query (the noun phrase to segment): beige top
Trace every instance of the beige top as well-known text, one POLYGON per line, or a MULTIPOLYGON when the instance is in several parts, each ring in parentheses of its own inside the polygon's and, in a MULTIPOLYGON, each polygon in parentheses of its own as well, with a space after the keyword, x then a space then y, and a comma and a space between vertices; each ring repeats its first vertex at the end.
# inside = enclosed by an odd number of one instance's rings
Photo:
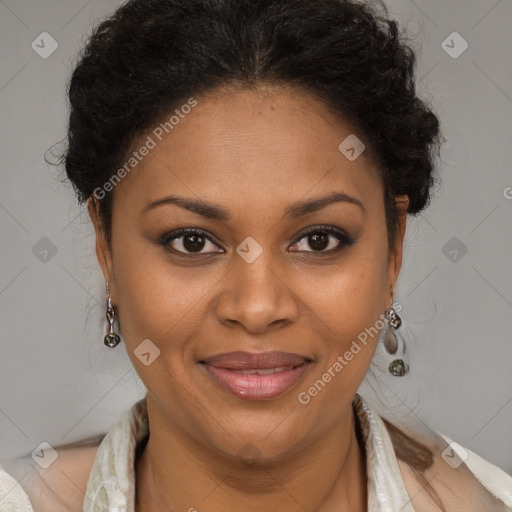
MULTIPOLYGON (((137 449, 147 438, 149 432, 146 399, 145 397, 134 404, 119 420, 104 438, 99 447, 89 476, 83 508, 83 512, 134 512, 135 492, 135 460, 137 449)), ((356 394, 353 403, 361 429, 366 449, 368 484, 368 512, 415 512, 405 487, 389 434, 380 416, 373 411, 360 395, 356 394)), ((506 504, 512 511, 512 477, 499 468, 465 448, 469 456, 465 463, 486 489, 502 502, 498 510, 504 510, 506 504)), ((34 512, 28 496, 14 478, 0 467, 0 512, 34 512)), ((452 442, 448 437, 443 436, 447 443, 452 442)))

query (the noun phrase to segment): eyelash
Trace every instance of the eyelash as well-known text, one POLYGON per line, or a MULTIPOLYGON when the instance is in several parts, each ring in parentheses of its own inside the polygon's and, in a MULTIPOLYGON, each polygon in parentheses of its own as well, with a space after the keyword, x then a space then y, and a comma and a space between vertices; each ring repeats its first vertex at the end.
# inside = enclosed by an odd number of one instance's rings
MULTIPOLYGON (((334 236, 340 243, 336 248, 327 250, 316 251, 312 250, 308 251, 292 251, 299 253, 328 254, 332 254, 337 252, 345 247, 351 246, 355 240, 342 231, 331 226, 321 225, 306 228, 292 244, 293 246, 309 235, 317 233, 321 233, 334 236)), ((205 238, 213 244, 218 245, 206 232, 198 228, 182 228, 170 233, 165 234, 158 242, 161 246, 177 255, 188 256, 204 256, 216 254, 220 254, 220 251, 201 253, 196 253, 179 251, 169 247, 170 243, 186 235, 197 235, 205 238)))

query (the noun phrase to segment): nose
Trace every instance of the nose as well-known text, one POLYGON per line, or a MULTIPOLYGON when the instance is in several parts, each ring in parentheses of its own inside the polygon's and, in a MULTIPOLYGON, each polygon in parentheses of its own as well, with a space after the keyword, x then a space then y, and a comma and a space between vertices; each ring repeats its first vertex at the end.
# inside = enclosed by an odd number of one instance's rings
POLYGON ((216 302, 216 314, 220 323, 231 328, 238 327, 255 334, 268 332, 296 321, 299 315, 298 299, 286 279, 285 273, 268 252, 264 251, 253 263, 248 263, 235 254, 233 266, 223 281, 221 290, 216 302))

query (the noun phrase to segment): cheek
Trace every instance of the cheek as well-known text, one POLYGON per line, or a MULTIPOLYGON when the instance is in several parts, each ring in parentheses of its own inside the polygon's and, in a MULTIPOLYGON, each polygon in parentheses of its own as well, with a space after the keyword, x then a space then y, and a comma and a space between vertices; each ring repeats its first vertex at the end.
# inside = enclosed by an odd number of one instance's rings
POLYGON ((327 361, 322 364, 322 372, 329 368, 338 375, 344 375, 337 382, 343 381, 343 387, 356 382, 355 390, 364 376, 371 361, 378 339, 379 332, 383 325, 382 321, 389 289, 386 258, 376 249, 374 253, 369 246, 345 263, 345 271, 337 274, 336 285, 330 288, 332 295, 323 298, 323 314, 330 328, 329 344, 327 361))
POLYGON ((325 307, 321 309, 323 317, 329 324, 329 329, 319 336, 321 358, 315 370, 301 388, 297 390, 296 400, 310 417, 322 418, 317 421, 317 429, 326 428, 347 409, 349 403, 364 379, 372 360, 377 343, 379 331, 382 326, 382 298, 386 288, 386 281, 375 266, 363 266, 365 271, 355 272, 348 272, 340 278, 333 297, 324 297, 325 307))
POLYGON ((329 316, 336 327, 335 330, 346 331, 356 335, 357 331, 373 324, 376 317, 383 312, 389 292, 389 287, 387 267, 387 260, 378 249, 367 244, 362 245, 344 263, 342 268, 335 275, 336 282, 330 288, 331 295, 326 297, 325 304, 329 310, 329 316))
POLYGON ((172 325, 173 316, 178 308, 168 306, 170 301, 179 294, 175 287, 172 272, 166 272, 165 266, 154 257, 160 249, 151 247, 147 242, 137 242, 134 236, 130 237, 122 231, 118 231, 113 253, 114 257, 113 263, 118 301, 118 316, 124 341, 129 346, 133 348, 144 339, 150 339, 166 325, 172 325))
POLYGON ((162 352, 173 353, 184 350, 179 341, 190 339, 199 328, 205 316, 204 307, 221 275, 217 271, 190 267, 183 268, 173 265, 167 257, 164 248, 152 247, 146 242, 136 243, 128 242, 118 254, 114 261, 117 294, 119 298, 118 316, 124 341, 132 351, 145 339, 153 340, 162 352))

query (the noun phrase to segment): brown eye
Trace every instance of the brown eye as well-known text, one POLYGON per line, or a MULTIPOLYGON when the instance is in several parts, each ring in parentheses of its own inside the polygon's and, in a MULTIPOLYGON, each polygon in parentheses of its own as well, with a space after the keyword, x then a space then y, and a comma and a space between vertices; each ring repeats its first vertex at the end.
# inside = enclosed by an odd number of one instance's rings
POLYGON ((307 252, 333 252, 338 250, 353 243, 352 239, 342 232, 330 227, 314 227, 301 234, 301 238, 291 247, 291 251, 298 252, 302 251, 307 252))
POLYGON ((323 233, 319 233, 313 234, 308 236, 308 241, 309 247, 315 250, 324 250, 329 244, 329 236, 331 235, 321 232, 323 233))
POLYGON ((191 252, 200 252, 204 247, 206 242, 206 238, 201 235, 191 234, 187 235, 184 235, 181 244, 186 251, 191 252))
POLYGON ((208 254, 222 252, 224 251, 221 249, 206 236, 203 231, 195 229, 182 229, 167 235, 161 243, 161 245, 175 252, 183 254, 208 254))

